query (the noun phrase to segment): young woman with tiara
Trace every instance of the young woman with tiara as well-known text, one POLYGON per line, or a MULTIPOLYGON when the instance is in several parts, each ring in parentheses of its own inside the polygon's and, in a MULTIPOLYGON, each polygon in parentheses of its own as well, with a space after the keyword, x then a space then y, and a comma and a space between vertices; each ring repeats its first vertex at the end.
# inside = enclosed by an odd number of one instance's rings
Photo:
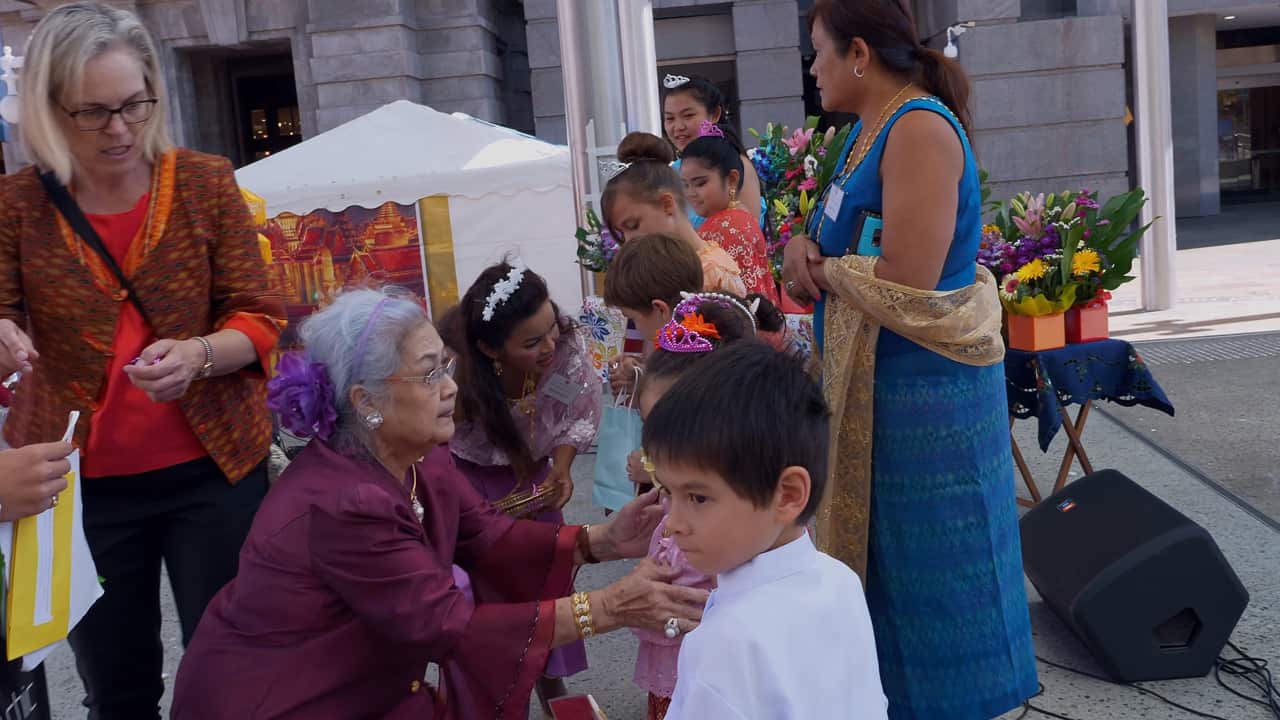
MULTIPOLYGON (((595 439, 602 408, 599 381, 579 330, 551 300, 545 280, 515 259, 488 267, 438 324, 445 343, 457 356, 456 430, 450 445, 457 467, 483 496, 509 515, 563 524, 562 509, 574 491, 570 468, 577 454, 588 450, 595 439)), ((543 681, 536 688, 544 701, 565 693, 562 678, 586 669, 585 647, 579 642, 552 650, 543 681)), ((455 570, 459 587, 469 586, 477 602, 505 602, 501 588, 470 580, 455 570)))
MULTIPOLYGON (((728 125, 728 109, 722 93, 715 84, 703 77, 668 74, 663 79, 663 122, 666 138, 674 148, 678 157, 673 166, 679 171, 688 145, 699 137, 703 123, 709 122, 720 126, 737 152, 745 168, 739 198, 746 209, 760 208, 757 222, 762 225, 765 211, 759 179, 743 145, 728 125)), ((706 218, 691 207, 687 210, 692 226, 698 230, 706 218)))
POLYGON ((704 122, 700 130, 700 136, 685 147, 680 170, 684 182, 686 199, 691 207, 706 219, 697 232, 703 239, 724 249, 737 263, 748 292, 761 294, 777 305, 779 298, 778 288, 770 267, 765 240, 757 216, 737 200, 742 190, 745 167, 741 156, 720 127, 710 122, 704 122))
POLYGON ((669 143, 649 133, 634 132, 627 135, 618 147, 617 156, 623 168, 608 181, 601 200, 604 223, 619 241, 625 244, 627 238, 655 234, 671 235, 684 241, 696 252, 703 267, 703 290, 731 293, 742 297, 747 292, 739 267, 734 259, 719 246, 704 241, 689 221, 683 181, 670 164, 674 158, 669 143))

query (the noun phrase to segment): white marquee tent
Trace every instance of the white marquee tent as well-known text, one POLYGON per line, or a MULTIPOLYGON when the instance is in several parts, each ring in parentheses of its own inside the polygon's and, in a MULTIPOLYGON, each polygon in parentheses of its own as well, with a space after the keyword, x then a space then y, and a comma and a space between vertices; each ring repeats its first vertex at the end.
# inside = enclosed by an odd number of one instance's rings
MULTIPOLYGON (((266 199, 268 218, 287 213, 302 215, 321 209, 338 212, 353 206, 376 208, 390 201, 419 208, 423 247, 429 255, 442 251, 444 258, 453 255, 458 293, 464 292, 482 269, 512 251, 524 259, 528 266, 546 278, 555 299, 569 312, 580 306, 582 297, 579 267, 576 262, 575 220, 568 149, 458 113, 450 115, 401 99, 236 172, 240 186, 266 199), (447 198, 448 227, 443 229, 421 216, 426 198, 447 198)), ((434 306, 441 303, 443 288, 427 287, 434 306)), ((428 286, 441 281, 427 263, 426 280, 428 286)))

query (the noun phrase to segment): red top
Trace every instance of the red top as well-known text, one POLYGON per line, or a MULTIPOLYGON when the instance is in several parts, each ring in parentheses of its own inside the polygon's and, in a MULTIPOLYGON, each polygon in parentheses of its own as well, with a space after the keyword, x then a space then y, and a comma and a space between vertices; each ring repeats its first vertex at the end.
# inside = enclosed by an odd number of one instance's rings
POLYGON ((738 265, 747 293, 758 293, 776 305, 780 302, 778 288, 771 271, 765 240, 756 216, 739 207, 732 207, 716 213, 706 219, 698 231, 701 238, 724 249, 738 265))
MULTIPOLYGON (((132 302, 123 302, 117 322, 110 360, 97 411, 93 416, 83 461, 85 477, 98 477, 136 474, 168 467, 205 456, 207 452, 192 430, 178 402, 155 403, 127 377, 123 369, 155 340, 154 334, 132 302)), ((117 264, 123 268, 129 247, 141 233, 146 220, 150 196, 149 192, 127 213, 86 216, 117 264)))
MULTIPOLYGON (((155 403, 127 377, 123 369, 157 338, 133 302, 122 302, 120 306, 110 358, 97 412, 93 414, 83 461, 83 473, 87 478, 137 474, 169 467, 206 456, 208 452, 191 427, 178 401, 155 403)), ((151 195, 143 194, 133 209, 121 214, 87 215, 88 220, 117 264, 123 267, 131 245, 141 236, 146 221, 151 195)), ((242 331, 257 345, 273 346, 276 338, 251 315, 232 316, 225 326, 242 331)))

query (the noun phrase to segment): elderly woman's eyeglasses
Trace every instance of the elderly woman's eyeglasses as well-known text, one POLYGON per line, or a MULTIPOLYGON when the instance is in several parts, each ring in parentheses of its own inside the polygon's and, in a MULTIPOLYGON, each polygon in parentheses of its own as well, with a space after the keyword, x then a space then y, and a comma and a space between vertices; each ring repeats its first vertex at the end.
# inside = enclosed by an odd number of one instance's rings
POLYGON ((386 379, 390 381, 407 382, 414 382, 423 384, 429 387, 436 386, 447 377, 453 377, 456 369, 456 358, 450 357, 440 366, 423 376, 393 376, 386 379))
POLYGON ((84 132, 92 132, 104 130, 110 125, 113 116, 119 114, 124 122, 131 125, 143 123, 150 119, 159 100, 154 97, 125 104, 117 108, 96 107, 77 111, 64 110, 69 116, 78 130, 84 132))

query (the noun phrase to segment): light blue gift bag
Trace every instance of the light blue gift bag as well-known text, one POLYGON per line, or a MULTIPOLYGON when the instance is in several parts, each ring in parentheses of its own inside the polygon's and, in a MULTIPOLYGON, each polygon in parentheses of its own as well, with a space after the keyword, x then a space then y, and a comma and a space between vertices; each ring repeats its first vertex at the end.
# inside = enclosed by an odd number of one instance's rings
POLYGON ((619 510, 636 497, 636 487, 629 477, 627 471, 627 459, 630 454, 641 447, 641 435, 642 423, 639 413, 634 407, 634 390, 630 397, 622 392, 604 407, 597 438, 597 453, 594 472, 593 503, 613 511, 619 510))

